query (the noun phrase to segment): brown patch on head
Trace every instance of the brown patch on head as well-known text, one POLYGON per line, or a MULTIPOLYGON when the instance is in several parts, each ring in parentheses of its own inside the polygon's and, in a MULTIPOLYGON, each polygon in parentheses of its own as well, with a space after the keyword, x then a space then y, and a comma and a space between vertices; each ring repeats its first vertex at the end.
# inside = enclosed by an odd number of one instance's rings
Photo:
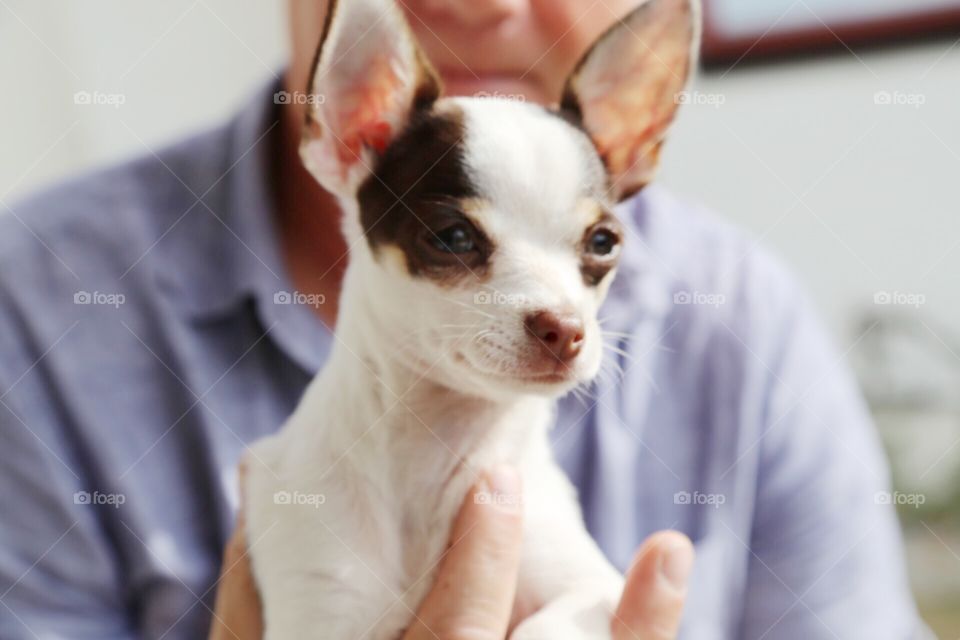
POLYGON ((408 271, 412 276, 426 277, 445 285, 452 285, 466 278, 485 279, 493 245, 469 214, 479 195, 468 176, 464 162, 463 141, 465 132, 462 111, 446 104, 444 109, 422 110, 416 113, 408 126, 384 152, 373 173, 361 186, 357 194, 361 224, 368 243, 375 253, 382 246, 394 246, 403 253, 408 271), (473 248, 460 251, 469 245, 473 248))
POLYGON ((597 286, 618 265, 624 234, 623 226, 612 213, 605 209, 598 207, 598 216, 595 222, 586 229, 579 247, 580 257, 580 268, 584 283, 590 286, 597 286))
POLYGON ((325 189, 342 197, 354 195, 358 186, 369 174, 369 169, 416 113, 429 108, 442 92, 440 79, 419 47, 402 11, 397 3, 377 0, 331 0, 327 12, 321 42, 314 59, 308 93, 314 98, 305 109, 306 121, 299 151, 306 167, 325 189))

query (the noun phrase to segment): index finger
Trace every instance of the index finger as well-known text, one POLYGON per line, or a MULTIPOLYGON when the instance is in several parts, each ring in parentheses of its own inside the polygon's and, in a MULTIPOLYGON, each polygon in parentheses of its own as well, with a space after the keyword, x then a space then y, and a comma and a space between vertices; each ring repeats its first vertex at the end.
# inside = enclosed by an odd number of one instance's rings
POLYGON ((406 635, 404 640, 432 640, 463 637, 465 633, 474 633, 480 637, 501 638, 506 637, 514 602, 522 539, 522 508, 520 504, 520 475, 512 468, 498 468, 485 476, 467 496, 454 525, 449 549, 441 564, 436 581, 406 635))

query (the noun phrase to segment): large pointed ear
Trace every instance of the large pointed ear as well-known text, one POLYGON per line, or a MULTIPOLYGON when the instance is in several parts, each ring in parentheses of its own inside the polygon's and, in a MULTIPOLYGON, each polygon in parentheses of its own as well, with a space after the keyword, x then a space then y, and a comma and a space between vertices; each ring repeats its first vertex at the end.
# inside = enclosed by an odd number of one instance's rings
POLYGON ((680 97, 695 62, 699 39, 700 10, 698 0, 647 0, 603 34, 585 55, 567 80, 560 107, 578 118, 591 137, 608 170, 613 199, 621 200, 633 194, 651 181, 657 167, 659 150, 667 129, 674 118, 680 97))
POLYGON ((395 0, 330 0, 326 22, 312 73, 306 125, 299 150, 304 164, 323 187, 337 195, 350 197, 374 168, 377 158, 405 126, 416 110, 428 108, 439 96, 441 89, 440 81, 422 53, 395 0))

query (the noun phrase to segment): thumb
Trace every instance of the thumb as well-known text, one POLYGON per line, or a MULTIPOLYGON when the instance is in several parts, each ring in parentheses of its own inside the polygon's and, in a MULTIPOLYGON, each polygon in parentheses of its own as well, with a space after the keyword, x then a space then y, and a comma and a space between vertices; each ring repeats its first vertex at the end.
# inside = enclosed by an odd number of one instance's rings
POLYGON ((518 471, 505 465, 488 472, 468 494, 454 525, 448 550, 442 562, 433 588, 424 601, 404 640, 432 640, 463 637, 502 638, 506 636, 514 601, 522 540, 521 480, 518 471))
POLYGON ((676 637, 687 592, 687 583, 694 559, 694 549, 689 539, 677 531, 661 531, 650 536, 640 548, 626 578, 626 585, 613 624, 613 635, 616 640, 671 640, 676 637))

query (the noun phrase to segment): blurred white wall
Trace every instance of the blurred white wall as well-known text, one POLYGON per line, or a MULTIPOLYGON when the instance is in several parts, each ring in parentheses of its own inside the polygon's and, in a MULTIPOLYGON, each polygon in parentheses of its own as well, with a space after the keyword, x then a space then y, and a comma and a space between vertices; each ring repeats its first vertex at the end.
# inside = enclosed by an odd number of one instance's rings
MULTIPOLYGON (((709 74, 699 78, 666 149, 662 181, 683 195, 706 204, 755 233, 793 266, 819 303, 837 337, 849 341, 855 312, 870 306, 877 291, 923 294, 927 300, 919 312, 949 325, 958 315, 956 289, 960 275, 960 220, 957 194, 960 172, 960 48, 943 41, 856 56, 846 52, 828 58, 709 74), (923 101, 923 105, 875 104, 877 91, 889 92, 892 102, 923 101)), ((248 93, 283 66, 285 42, 284 0, 170 0, 159 2, 48 0, 0 0, 0 122, 0 198, 9 204, 21 193, 79 168, 145 151, 226 116, 248 93), (121 107, 74 104, 76 91, 123 95, 121 107)))
POLYGON ((872 305, 875 292, 918 294, 926 297, 916 316, 933 318, 960 331, 960 296, 956 295, 960 277, 960 43, 946 41, 854 55, 846 50, 832 57, 770 66, 737 68, 728 74, 714 73, 701 76, 666 148, 662 182, 705 203, 749 229, 793 266, 814 295, 838 337, 851 338, 855 313, 872 305))
POLYGON ((0 197, 10 204, 10 197, 74 170, 140 153, 228 116, 251 90, 280 69, 286 54, 285 0, 165 0, 161 2, 118 0, 82 2, 75 0, 0 0, 0 118, 3 134, 0 140, 0 197), (74 95, 80 91, 122 96, 122 106, 75 104, 74 95))

